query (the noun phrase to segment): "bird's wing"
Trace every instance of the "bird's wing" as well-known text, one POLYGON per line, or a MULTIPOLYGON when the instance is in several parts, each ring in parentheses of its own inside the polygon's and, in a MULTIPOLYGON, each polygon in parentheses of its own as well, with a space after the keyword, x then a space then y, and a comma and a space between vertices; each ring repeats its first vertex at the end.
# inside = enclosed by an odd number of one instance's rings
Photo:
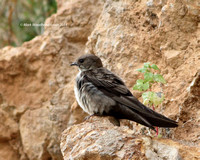
POLYGON ((167 122, 165 123, 172 123, 176 126, 176 122, 152 110, 144 105, 136 99, 125 85, 123 81, 117 76, 108 70, 104 68, 99 68, 95 70, 86 71, 88 72, 84 75, 84 80, 90 82, 100 90, 106 95, 114 100, 120 104, 127 107, 136 113, 144 117, 155 124, 157 122, 152 122, 155 120, 163 120, 167 122))

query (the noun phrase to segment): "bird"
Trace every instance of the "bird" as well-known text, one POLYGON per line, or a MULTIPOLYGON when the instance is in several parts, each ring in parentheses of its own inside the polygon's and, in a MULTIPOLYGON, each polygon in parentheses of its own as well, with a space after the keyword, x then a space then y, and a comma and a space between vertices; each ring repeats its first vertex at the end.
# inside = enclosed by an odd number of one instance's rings
POLYGON ((133 95, 130 91, 125 84, 122 79, 109 70, 104 67, 102 62, 100 58, 93 54, 85 54, 81 56, 75 61, 70 66, 78 66, 79 72, 76 77, 76 81, 74 87, 75 96, 78 103, 81 108, 87 113, 91 116, 111 116, 119 120, 121 119, 125 119, 133 121, 143 125, 155 131, 155 126, 158 127, 169 128, 173 128, 178 126, 177 122, 166 117, 149 108, 143 104, 135 97, 133 95))

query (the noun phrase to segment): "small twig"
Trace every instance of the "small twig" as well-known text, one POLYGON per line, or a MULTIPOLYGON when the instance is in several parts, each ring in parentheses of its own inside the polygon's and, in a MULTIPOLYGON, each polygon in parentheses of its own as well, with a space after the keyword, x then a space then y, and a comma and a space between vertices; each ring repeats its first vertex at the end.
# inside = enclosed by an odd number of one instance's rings
MULTIPOLYGON (((158 127, 154 127, 156 128, 156 136, 158 136, 158 127)), ((155 112, 155 108, 153 104, 152 103, 152 108, 155 112)))

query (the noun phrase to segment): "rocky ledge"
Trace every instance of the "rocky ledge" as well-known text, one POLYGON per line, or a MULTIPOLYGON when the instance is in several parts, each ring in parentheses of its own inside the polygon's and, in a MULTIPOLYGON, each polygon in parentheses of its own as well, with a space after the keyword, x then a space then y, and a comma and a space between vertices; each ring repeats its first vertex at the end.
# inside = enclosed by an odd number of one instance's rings
POLYGON ((154 137, 150 137, 137 135, 135 131, 130 129, 126 126, 117 126, 116 120, 111 117, 91 117, 90 119, 80 124, 72 126, 67 129, 62 133, 61 142, 61 150, 65 160, 73 159, 76 160, 87 160, 91 159, 100 160, 140 160, 138 159, 147 160, 145 159, 152 160, 195 160, 200 159, 200 149, 197 147, 192 147, 180 142, 170 139, 166 139, 154 137))

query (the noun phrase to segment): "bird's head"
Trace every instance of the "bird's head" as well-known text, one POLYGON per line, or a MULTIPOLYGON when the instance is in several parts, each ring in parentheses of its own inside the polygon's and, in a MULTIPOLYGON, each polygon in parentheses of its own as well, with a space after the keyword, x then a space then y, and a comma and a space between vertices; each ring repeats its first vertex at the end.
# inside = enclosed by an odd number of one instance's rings
POLYGON ((80 57, 74 62, 70 65, 73 66, 77 66, 80 70, 81 71, 85 71, 89 70, 103 67, 102 63, 100 58, 92 54, 87 54, 85 55, 84 55, 80 57))

